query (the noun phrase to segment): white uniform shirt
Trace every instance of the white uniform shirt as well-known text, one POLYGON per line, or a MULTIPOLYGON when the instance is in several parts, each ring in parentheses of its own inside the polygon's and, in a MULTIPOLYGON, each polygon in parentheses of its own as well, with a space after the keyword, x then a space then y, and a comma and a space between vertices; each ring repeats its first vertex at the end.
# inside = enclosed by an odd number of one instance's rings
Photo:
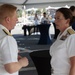
POLYGON ((4 26, 0 25, 0 75, 18 75, 18 72, 16 72, 12 74, 10 74, 5 70, 4 65, 5 64, 13 62, 17 62, 18 53, 18 49, 16 41, 13 37, 6 34, 2 29, 6 29, 8 31, 4 26))
POLYGON ((53 71, 52 75, 69 75, 70 67, 70 59, 69 58, 73 56, 75 56, 75 34, 69 35, 67 31, 69 29, 71 29, 71 27, 67 28, 61 35, 59 34, 57 38, 57 39, 50 48, 50 55, 52 56, 51 63, 51 64, 53 71), (68 37, 63 40, 61 39, 64 38, 63 36, 67 37, 66 36, 68 37))
POLYGON ((39 23, 40 21, 40 19, 38 17, 34 17, 34 22, 36 27, 39 23))
POLYGON ((49 18, 45 17, 44 16, 41 20, 41 23, 49 24, 50 22, 49 18))

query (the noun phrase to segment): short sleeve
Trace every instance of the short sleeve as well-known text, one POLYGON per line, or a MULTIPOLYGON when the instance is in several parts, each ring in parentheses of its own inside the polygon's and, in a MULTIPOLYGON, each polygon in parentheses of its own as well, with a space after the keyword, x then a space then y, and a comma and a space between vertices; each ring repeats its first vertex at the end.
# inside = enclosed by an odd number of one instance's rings
POLYGON ((69 37, 67 40, 67 48, 68 56, 71 57, 75 56, 75 34, 73 34, 70 36, 69 37))
POLYGON ((18 50, 17 44, 16 40, 12 37, 11 36, 7 36, 2 39, 1 48, 1 54, 2 62, 5 64, 13 62, 17 62, 18 50))

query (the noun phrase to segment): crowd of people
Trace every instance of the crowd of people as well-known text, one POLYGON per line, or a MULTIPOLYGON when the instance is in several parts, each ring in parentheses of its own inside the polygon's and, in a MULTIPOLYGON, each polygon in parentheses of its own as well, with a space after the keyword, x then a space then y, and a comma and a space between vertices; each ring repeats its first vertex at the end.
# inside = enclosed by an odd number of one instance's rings
POLYGON ((38 16, 37 12, 34 17, 35 25, 44 24, 50 24, 50 18, 48 17, 46 12, 43 12, 43 15, 40 21, 40 18, 38 16))

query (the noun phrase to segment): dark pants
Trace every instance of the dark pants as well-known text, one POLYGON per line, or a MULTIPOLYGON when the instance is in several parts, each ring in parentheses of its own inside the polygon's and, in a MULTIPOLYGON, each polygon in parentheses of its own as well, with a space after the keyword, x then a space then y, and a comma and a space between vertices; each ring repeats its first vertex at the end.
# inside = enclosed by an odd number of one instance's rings
POLYGON ((38 75, 51 75, 51 67, 50 62, 51 56, 49 54, 49 50, 45 50, 41 51, 37 51, 30 53, 30 56, 34 63, 37 71, 38 73, 38 75))

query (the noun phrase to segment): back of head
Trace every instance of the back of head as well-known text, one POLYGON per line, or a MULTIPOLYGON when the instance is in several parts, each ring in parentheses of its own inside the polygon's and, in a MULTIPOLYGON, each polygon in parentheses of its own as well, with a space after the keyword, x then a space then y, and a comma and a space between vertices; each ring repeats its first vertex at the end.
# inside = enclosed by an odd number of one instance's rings
POLYGON ((35 13, 35 16, 37 16, 37 13, 35 13))
POLYGON ((46 15, 46 12, 42 13, 46 15))
POLYGON ((70 9, 71 12, 74 18, 75 18, 75 6, 71 6, 70 9))
POLYGON ((10 4, 4 4, 0 6, 0 21, 1 23, 4 19, 5 18, 9 16, 12 17, 14 12, 15 10, 16 12, 17 7, 14 6, 10 4))
POLYGON ((43 16, 46 17, 46 12, 45 13, 44 11, 43 16))
POLYGON ((70 9, 72 12, 75 11, 75 6, 71 6, 70 9))

